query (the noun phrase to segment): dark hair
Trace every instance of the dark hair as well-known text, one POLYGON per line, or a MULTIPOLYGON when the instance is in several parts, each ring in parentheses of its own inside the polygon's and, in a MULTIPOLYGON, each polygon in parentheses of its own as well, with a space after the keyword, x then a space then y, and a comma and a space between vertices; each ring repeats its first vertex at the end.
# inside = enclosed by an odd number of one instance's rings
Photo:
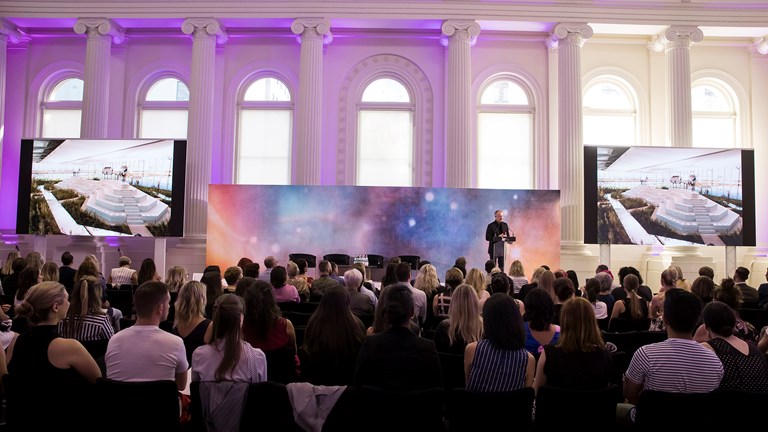
POLYGON ((237 266, 231 266, 225 270, 224 274, 224 278, 228 286, 236 284, 239 279, 243 276, 243 271, 241 267, 237 266))
POLYGON ((714 300, 716 300, 725 303, 733 309, 736 310, 740 308, 743 302, 743 295, 742 290, 735 286, 735 281, 730 278, 726 278, 721 281, 720 286, 714 290, 714 300))
POLYGON ((19 273, 27 267, 27 262, 26 258, 20 257, 16 258, 12 261, 12 272, 15 273, 19 273))
POLYGON ((466 278, 467 272, 466 268, 466 264, 467 262, 465 257, 461 256, 462 257, 458 257, 455 261, 454 267, 460 270, 463 276, 463 278, 466 278))
POLYGON ((425 265, 431 264, 431 262, 427 260, 419 260, 417 264, 418 264, 417 267, 419 269, 425 265))
POLYGON ((271 285, 275 288, 281 288, 285 286, 287 281, 287 272, 285 267, 281 266, 277 266, 272 269, 270 275, 270 279, 271 285))
POLYGON ((84 277, 89 276, 93 276, 99 279, 99 273, 97 268, 95 264, 90 260, 84 260, 79 266, 74 278, 75 283, 84 277))
POLYGON ((277 261, 275 257, 273 256, 266 256, 264 260, 264 264, 266 268, 270 268, 274 267, 274 266, 277 261))
POLYGON ((237 266, 244 270, 245 266, 254 262, 249 258, 247 257, 243 257, 238 261, 237 266))
POLYGON ((575 295, 575 289, 573 283, 570 279, 565 277, 555 279, 553 284, 553 288, 556 296, 560 302, 564 302, 575 295))
POLYGON ((708 277, 713 280, 714 280, 714 271, 711 267, 707 266, 704 266, 699 269, 699 275, 708 277))
POLYGON ((243 268, 243 276, 246 277, 250 277, 257 278, 259 274, 259 271, 260 267, 259 263, 249 263, 251 264, 246 264, 245 268, 243 268))
POLYGON ((310 355, 320 353, 331 358, 334 364, 340 364, 351 355, 357 352, 365 337, 362 322, 351 312, 349 295, 346 290, 339 286, 328 289, 322 297, 319 305, 307 322, 303 347, 310 355))
POLYGON ((321 260, 318 264, 317 270, 318 269, 321 273, 330 274, 331 274, 332 270, 332 267, 330 262, 326 260, 321 260))
POLYGON ((598 265, 595 271, 596 274, 604 271, 609 270, 609 268, 608 266, 604 264, 599 264, 601 265, 598 265))
POLYGON ((484 266, 486 273, 489 273, 496 267, 496 263, 492 260, 487 260, 484 266))
POLYGON ((73 262, 73 256, 69 251, 65 251, 62 255, 61 257, 61 261, 63 265, 68 266, 72 264, 73 262))
POLYGON ((145 282, 153 280, 153 279, 157 273, 156 268, 154 261, 150 257, 143 260, 137 275, 139 286, 145 282))
POLYGON ((746 281, 749 277, 750 271, 746 268, 741 266, 736 269, 734 274, 742 281, 746 281))
POLYGON ((578 289, 580 285, 577 273, 573 270, 567 270, 566 273, 567 278, 572 282, 574 289, 574 290, 578 289))
POLYGON ((27 292, 31 287, 38 284, 38 280, 40 275, 40 269, 37 267, 27 267, 20 271, 17 281, 16 299, 20 300, 24 299, 27 292))
POLYGON ((295 260, 295 262, 299 270, 299 274, 305 274, 308 264, 307 260, 303 258, 299 258, 295 260))
POLYGON ((597 300, 597 297, 600 292, 601 288, 600 282, 594 278, 588 278, 585 286, 586 296, 589 301, 594 304, 597 300))
POLYGON ((529 325, 532 330, 543 331, 548 330, 553 319, 554 315, 554 302, 549 293, 542 289, 535 288, 526 295, 524 300, 525 314, 525 321, 529 321, 529 325))
MULTIPOLYGON (((627 274, 624 280, 624 284, 623 285, 626 292, 628 304, 627 305, 632 319, 639 319, 644 318, 641 300, 637 293, 640 283, 638 277, 633 274, 627 274)), ((647 308, 645 312, 647 313, 647 308)))
POLYGON ((543 268, 547 271, 550 271, 550 267, 548 265, 544 264, 544 265, 539 266, 543 268))
POLYGON ((237 282, 235 290, 235 294, 243 298, 246 287, 252 285, 257 279, 249 276, 245 276, 237 282))
POLYGON ((691 334, 698 325, 702 310, 702 301, 695 295, 683 289, 676 288, 665 291, 663 311, 664 320, 669 328, 682 333, 691 334))
POLYGON ((396 265, 395 271, 395 275, 398 282, 409 282, 411 277, 411 267, 409 263, 402 262, 396 265))
POLYGON ((206 287, 206 291, 207 307, 215 305, 215 301, 222 295, 223 291, 220 272, 213 271, 209 271, 204 273, 200 280, 206 287))
POLYGON ((717 301, 712 301, 703 308, 702 317, 705 326, 713 333, 723 337, 728 337, 732 335, 736 322, 736 314, 727 304, 717 301))
POLYGON ((241 315, 244 309, 244 304, 241 298, 233 294, 224 294, 217 299, 214 308, 212 327, 212 344, 219 340, 224 340, 223 353, 221 360, 215 372, 215 379, 219 381, 227 380, 226 375, 231 373, 240 361, 242 349, 241 336, 241 315))
POLYGON ((203 273, 212 272, 210 271, 221 273, 221 271, 220 266, 216 265, 208 265, 210 266, 206 266, 203 272, 203 273))
POLYGON ((500 272, 494 274, 491 278, 491 285, 490 283, 492 293, 498 293, 509 294, 510 288, 510 282, 508 276, 505 274, 500 272))
MULTIPOLYGON (((254 280, 242 286, 242 294, 245 305, 244 323, 250 328, 258 339, 265 339, 274 325, 281 316, 281 312, 275 301, 272 287, 268 282, 261 280, 254 280)), ((240 290, 241 286, 239 282, 236 290, 240 290)))
MULTIPOLYGON (((408 287, 403 285, 393 285, 388 288, 388 301, 382 306, 382 317, 385 323, 391 327, 400 326, 408 322, 413 317, 414 308, 413 295, 408 287)), ((407 265, 407 263, 400 263, 407 265)))
POLYGON ((715 285, 713 280, 708 276, 700 276, 694 280, 691 286, 691 292, 697 295, 704 303, 708 303, 712 301, 714 297, 715 285))
POLYGON ((390 262, 387 266, 383 277, 381 283, 381 287, 382 289, 387 286, 394 284, 398 282, 395 270, 398 264, 399 263, 394 263, 390 262))
POLYGON ((137 317, 142 318, 146 318, 151 316, 155 308, 163 302, 168 296, 168 289, 165 283, 157 281, 149 281, 139 285, 133 296, 134 302, 134 307, 137 317))
POLYGON ((637 277, 639 285, 643 285, 643 280, 641 276, 639 271, 635 268, 630 266, 621 267, 618 274, 619 278, 619 283, 622 287, 624 284, 624 279, 626 276, 631 274, 637 277))
MULTIPOLYGON (((516 303, 514 299, 507 295, 493 295, 484 302, 483 309, 483 319, 484 339, 487 339, 495 348, 506 350, 512 350, 524 348, 525 344, 526 333, 523 321, 516 303)), ((549 295, 542 291, 542 292, 549 300, 549 295)))

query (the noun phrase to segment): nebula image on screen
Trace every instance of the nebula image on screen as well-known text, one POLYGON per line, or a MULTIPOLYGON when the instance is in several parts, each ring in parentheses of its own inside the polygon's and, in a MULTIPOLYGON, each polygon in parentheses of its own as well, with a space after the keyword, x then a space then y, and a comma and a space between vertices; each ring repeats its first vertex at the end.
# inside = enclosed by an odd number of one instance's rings
POLYGON ((241 257, 248 257, 259 263, 268 255, 274 255, 283 266, 291 253, 309 253, 321 260, 323 255, 335 253, 357 256, 369 254, 383 255, 386 261, 393 256, 414 255, 435 265, 441 278, 460 256, 467 257, 467 267, 482 268, 489 258, 485 232, 487 224, 493 221, 494 210, 501 210, 517 240, 507 247, 506 271, 513 260, 521 260, 528 275, 542 263, 558 268, 560 258, 560 218, 559 191, 539 190, 512 190, 340 186, 291 186, 209 185, 207 263, 227 267, 236 264, 241 257))

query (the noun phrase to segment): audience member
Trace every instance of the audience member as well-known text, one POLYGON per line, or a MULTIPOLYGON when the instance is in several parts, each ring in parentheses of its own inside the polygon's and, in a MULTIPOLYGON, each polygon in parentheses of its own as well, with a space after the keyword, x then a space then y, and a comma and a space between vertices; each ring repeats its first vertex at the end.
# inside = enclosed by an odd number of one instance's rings
POLYGON ((143 284, 144 282, 151 281, 161 281, 162 279, 160 275, 158 274, 154 260, 150 258, 145 258, 142 262, 139 270, 137 273, 137 281, 139 285, 143 284))
MULTIPOLYGON (((462 284, 451 291, 451 306, 448 313, 448 318, 440 322, 435 331, 434 340, 437 351, 442 352, 463 355, 468 343, 477 342, 483 337, 483 320, 480 315, 477 296, 474 288, 466 284, 462 284)), ((460 274, 459 269, 451 269, 455 271, 460 274)))
POLYGON ((238 266, 231 266, 226 269, 224 273, 223 277, 227 285, 226 287, 222 287, 223 291, 231 292, 232 294, 235 290, 238 280, 243 277, 243 273, 242 269, 238 266))
POLYGON ((37 267, 39 270, 44 265, 45 261, 40 253, 36 251, 31 251, 33 252, 28 253, 26 257, 27 265, 29 267, 37 267))
POLYGON ((445 288, 441 286, 437 274, 436 268, 431 264, 428 263, 421 266, 414 282, 414 288, 424 292, 426 296, 426 318, 424 325, 424 329, 432 329, 438 324, 439 320, 435 314, 433 308, 428 306, 433 305, 434 300, 439 293, 445 291, 445 288))
POLYGON ((734 273, 733 279, 737 288, 741 290, 743 298, 742 300, 744 304, 749 305, 746 307, 756 307, 758 303, 759 299, 758 291, 754 288, 746 284, 746 282, 749 278, 750 271, 744 267, 738 267, 734 273))
POLYGON ((128 256, 120 256, 118 263, 119 267, 112 269, 107 282, 113 286, 126 285, 138 285, 138 275, 136 271, 130 268, 131 260, 128 256))
POLYGON ((222 279, 220 273, 215 271, 209 271, 204 273, 200 280, 206 287, 206 303, 204 312, 207 318, 211 318, 213 315, 213 309, 216 299, 223 294, 222 279))
MULTIPOLYGON (((323 296, 319 305, 308 321, 302 351, 306 356, 306 360, 301 363, 302 378, 315 385, 352 385, 356 362, 360 348, 365 338, 366 330, 362 322, 350 307, 349 285, 346 291, 339 287, 329 289, 323 296)), ((361 281, 361 276, 357 270, 353 269, 345 272, 345 280, 349 281, 348 277, 361 281)), ((366 295, 358 294, 369 301, 366 295)))
POLYGON ((463 275, 459 269, 452 267, 446 272, 445 281, 445 291, 437 294, 434 298, 432 304, 433 311, 435 316, 441 319, 449 317, 449 313, 452 294, 458 286, 462 284, 464 280, 463 275))
POLYGON ((344 287, 345 283, 343 278, 339 276, 338 271, 338 264, 335 262, 330 262, 331 268, 330 277, 335 280, 340 286, 344 287))
MULTIPOLYGON (((490 296, 483 308, 483 339, 478 342, 469 343, 465 350, 464 359, 466 383, 467 390, 477 392, 505 392, 533 386, 536 363, 534 356, 525 349, 526 334, 522 318, 513 298, 507 295, 496 295, 490 296)), ((534 290, 528 297, 537 291, 549 298, 544 291, 534 290)))
POLYGON ((551 323, 554 315, 554 302, 548 293, 543 290, 537 289, 533 289, 526 297, 524 301, 525 307, 524 325, 525 333, 525 348, 532 354, 537 357, 543 350, 543 345, 552 344, 556 343, 560 335, 560 326, 551 323))
MULTIPOLYGON (((764 308, 768 307, 768 283, 762 283, 758 289, 758 308, 764 308)), ((765 274, 766 281, 768 281, 768 269, 765 274)))
POLYGON ((61 257, 62 266, 58 268, 59 276, 58 282, 64 285, 68 293, 72 293, 71 292, 74 286, 76 270, 72 266, 74 260, 73 256, 69 251, 65 251, 61 257))
POLYGON ((165 282, 167 286, 170 293, 178 293, 183 285, 187 282, 187 273, 185 268, 181 266, 173 266, 168 270, 166 280, 165 282))
POLYGON ((662 316, 668 335, 667 340, 642 346, 634 353, 624 378, 624 396, 629 403, 637 404, 640 392, 646 390, 682 393, 706 393, 717 389, 723 376, 723 365, 715 353, 692 340, 692 335, 700 316, 702 309, 701 300, 691 293, 682 289, 671 288, 665 291, 662 316))
POLYGON ((594 278, 588 279, 585 287, 586 293, 586 297, 591 304, 597 320, 610 318, 609 317, 607 305, 599 298, 600 288, 601 290, 600 282, 594 278))
POLYGON ((396 268, 399 263, 391 262, 387 264, 384 275, 381 280, 380 285, 381 290, 387 286, 392 285, 397 283, 397 279, 395 273, 396 268))
POLYGON ((713 301, 715 288, 716 286, 713 280, 707 276, 700 276, 693 281, 691 288, 691 292, 698 296, 702 301, 705 305, 712 301, 713 301))
POLYGON ((643 298, 639 296, 637 292, 640 285, 639 280, 634 274, 628 274, 623 281, 623 288, 626 293, 626 298, 616 302, 611 315, 611 320, 616 319, 620 319, 635 322, 642 322, 647 326, 643 330, 647 329, 649 309, 648 302, 643 298))
POLYGON ((466 264, 467 266, 467 261, 465 257, 461 256, 455 259, 454 267, 458 269, 462 272, 462 276, 466 279, 467 275, 466 264))
POLYGON ((575 293, 573 282, 566 277, 556 278, 553 284, 553 288, 556 296, 555 300, 552 324, 560 325, 560 317, 563 306, 567 301, 574 297, 575 293))
POLYGON ((318 265, 318 270, 321 274, 318 278, 313 280, 310 289, 313 296, 321 296, 329 289, 338 286, 340 283, 331 277, 332 268, 330 262, 326 260, 321 260, 318 265))
MULTIPOLYGON (((388 309, 387 307, 389 300, 389 293, 394 291, 386 288, 398 286, 401 285, 396 283, 383 288, 379 297, 379 301, 375 309, 373 325, 367 329, 367 335, 378 334, 386 332, 390 327, 385 313, 388 309)), ((421 328, 411 319, 408 325, 409 330, 417 336, 421 334, 421 328)))
MULTIPOLYGON (((101 265, 100 263, 94 254, 89 254, 84 258, 84 262, 89 260, 94 266, 97 272, 97 277, 99 278, 102 289, 104 292, 107 288, 107 280, 104 276, 101 271, 101 265)), ((74 279, 77 280, 77 278, 74 279)))
POLYGON ((299 268, 297 264, 293 261, 289 261, 286 265, 287 275, 288 279, 287 284, 295 287, 299 295, 301 301, 308 301, 310 297, 310 292, 309 285, 305 277, 299 277, 299 268))
POLYGON ((375 306, 372 300, 366 295, 361 292, 363 277, 359 270, 353 268, 344 273, 344 277, 348 299, 349 307, 352 313, 358 317, 372 318, 375 312, 375 306))
POLYGON ((524 268, 520 260, 514 260, 510 267, 510 272, 509 276, 511 277, 513 285, 513 292, 516 296, 520 291, 521 287, 529 283, 525 275, 524 268))
POLYGON ((298 258, 296 261, 297 267, 298 265, 299 272, 297 277, 300 278, 305 279, 311 291, 311 286, 314 279, 306 273, 309 265, 305 258, 298 258))
POLYGON ((259 263, 250 263, 252 264, 247 264, 243 270, 243 276, 246 277, 258 278, 259 274, 260 267, 259 263))
POLYGON ((579 279, 577 273, 573 270, 566 270, 566 277, 571 280, 574 291, 574 295, 578 297, 583 297, 584 295, 583 287, 580 284, 579 279))
POLYGON ((610 293, 613 285, 613 277, 608 270, 595 274, 594 278, 599 284, 600 289, 597 296, 597 299, 605 303, 607 310, 607 317, 610 317, 616 300, 610 293))
POLYGON ((275 300, 277 302, 295 302, 297 303, 301 301, 298 291, 293 285, 287 285, 287 273, 285 267, 279 266, 275 266, 270 274, 270 282, 272 286, 275 300))
POLYGON ((27 266, 27 262, 25 258, 20 257, 13 259, 12 266, 12 273, 3 278, 2 282, 2 286, 4 294, 4 302, 11 303, 14 301, 18 287, 18 282, 20 274, 27 266))
POLYGON ((191 366, 194 351, 199 347, 211 342, 212 326, 212 320, 208 319, 204 316, 205 308, 207 303, 206 292, 206 287, 202 282, 194 281, 189 281, 184 284, 179 291, 175 304, 175 311, 173 328, 172 333, 182 338, 184 345, 186 357, 191 366))
POLYGON ((55 262, 49 261, 42 266, 41 271, 42 281, 46 281, 59 282, 59 273, 58 266, 55 262))
MULTIPOLYGON (((751 344, 757 344, 759 333, 752 324, 740 318, 738 311, 742 306, 743 301, 742 292, 735 284, 733 279, 728 278, 722 280, 720 287, 715 290, 714 299, 727 305, 733 310, 736 317, 736 322, 733 331, 735 336, 751 344)), ((706 342, 709 338, 704 324, 701 324, 696 331, 693 339, 698 342, 706 342)))
POLYGON ((369 297, 375 307, 378 301, 376 294, 374 292, 375 288, 372 281, 366 279, 366 268, 364 264, 360 262, 356 262, 358 263, 354 263, 352 267, 356 269, 360 272, 363 277, 362 284, 360 288, 360 292, 369 297))
POLYGON ((539 277, 537 287, 540 289, 542 289, 549 294, 552 300, 555 301, 556 299, 556 294, 554 290, 554 285, 555 277, 553 272, 549 270, 545 270, 539 277))
POLYGON ((485 282, 485 278, 481 270, 475 268, 471 268, 468 272, 465 279, 465 283, 473 287, 475 290, 479 302, 478 304, 480 313, 482 311, 485 301, 490 297, 490 293, 485 282))
POLYGON ((115 333, 111 319, 102 308, 102 296, 100 284, 97 278, 93 276, 85 276, 77 281, 70 296, 72 300, 66 316, 59 326, 59 332, 63 337, 85 342, 110 339, 115 333))
POLYGON ((425 322, 427 316, 426 295, 424 291, 418 290, 410 285, 411 267, 409 263, 402 262, 396 266, 395 273, 397 280, 397 285, 402 285, 407 287, 411 292, 413 296, 413 306, 414 312, 413 321, 421 327, 425 322))
POLYGON ((610 384, 620 384, 618 373, 614 365, 610 352, 605 349, 605 345, 592 308, 588 300, 574 297, 564 304, 560 317, 562 328, 560 337, 556 344, 546 345, 538 360, 536 374, 533 386, 536 391, 546 385, 575 390, 597 390, 605 388, 610 384))
POLYGON ((736 322, 736 315, 730 307, 724 303, 716 301, 708 304, 704 307, 702 315, 709 339, 701 345, 713 351, 722 362, 724 373, 719 388, 733 390, 759 392, 763 393, 768 392, 768 364, 765 357, 754 344, 748 343, 736 336, 733 332, 736 322))
POLYGON ((244 271, 246 266, 253 263, 253 262, 250 258, 246 257, 242 257, 238 262, 237 265, 240 269, 244 271))
POLYGON ((651 320, 650 330, 655 331, 665 331, 665 321, 662 318, 665 293, 675 287, 676 271, 669 268, 661 272, 660 280, 661 286, 657 294, 653 298, 649 306, 649 317, 651 320))
POLYGON ((170 296, 164 283, 156 281, 148 281, 138 287, 134 294, 134 306, 137 316, 136 323, 129 328, 121 330, 110 339, 105 357, 107 378, 126 382, 170 380, 175 381, 179 391, 186 389, 188 365, 184 344, 181 338, 159 328, 159 323, 166 320, 170 306, 170 296))
POLYGON ((635 267, 629 266, 624 266, 619 271, 619 287, 612 290, 611 293, 616 301, 622 300, 627 297, 626 291, 623 287, 624 282, 624 278, 628 275, 632 274, 638 279, 639 285, 635 293, 650 303, 653 297, 653 294, 650 288, 643 283, 643 279, 639 272, 635 267))
POLYGON ((682 268, 678 265, 673 265, 669 266, 676 271, 677 277, 675 284, 676 287, 690 291, 691 287, 690 283, 686 280, 683 274, 682 268))
POLYGON ((708 277, 714 281, 715 274, 713 269, 711 267, 707 266, 702 266, 699 270, 699 276, 704 276, 708 277))
POLYGON ((526 297, 529 292, 538 287, 538 283, 540 276, 547 270, 542 267, 537 267, 534 271, 531 278, 530 283, 526 284, 521 287, 519 292, 517 293, 516 297, 524 302, 526 297))
MULTIPOLYGON (((13 250, 8 253, 7 258, 4 264, 0 270, 0 280, 4 279, 8 276, 14 273, 13 268, 13 262, 18 258, 20 258, 20 252, 16 250, 13 250)), ((26 259, 25 261, 25 267, 26 265, 26 259)))
MULTIPOLYGON (((381 318, 387 328, 384 332, 368 336, 361 347, 354 376, 353 384, 359 387, 372 386, 391 391, 412 391, 433 388, 442 386, 442 375, 440 361, 433 341, 420 337, 409 330, 411 319, 414 314, 414 298, 406 278, 405 282, 385 287, 381 295, 389 298, 385 301, 380 301, 377 310, 381 307, 381 318)), ((401 262, 408 267, 410 273, 410 265, 401 262)))
POLYGON ((269 255, 264 259, 264 263, 265 269, 259 274, 258 279, 268 282, 270 281, 270 275, 274 267, 278 265, 278 260, 273 256, 269 255))

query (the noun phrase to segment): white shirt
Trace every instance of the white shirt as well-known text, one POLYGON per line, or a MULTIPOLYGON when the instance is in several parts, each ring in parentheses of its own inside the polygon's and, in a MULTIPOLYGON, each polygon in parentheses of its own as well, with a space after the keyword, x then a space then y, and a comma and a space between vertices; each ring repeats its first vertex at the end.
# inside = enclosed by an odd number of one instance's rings
POLYGON ((107 378, 119 381, 147 381, 168 380, 175 381, 177 374, 182 373, 189 369, 183 340, 179 337, 152 325, 134 325, 115 334, 109 341, 105 359, 107 374, 107 378))
MULTIPOLYGON (((262 382, 267 380, 267 361, 264 352, 260 349, 254 348, 247 342, 241 341, 242 349, 240 359, 230 373, 226 375, 227 381, 255 383, 262 382)), ((192 381, 216 381, 216 371, 220 364, 223 357, 223 348, 224 342, 220 340, 216 342, 216 346, 209 344, 198 347, 193 354, 192 381)))

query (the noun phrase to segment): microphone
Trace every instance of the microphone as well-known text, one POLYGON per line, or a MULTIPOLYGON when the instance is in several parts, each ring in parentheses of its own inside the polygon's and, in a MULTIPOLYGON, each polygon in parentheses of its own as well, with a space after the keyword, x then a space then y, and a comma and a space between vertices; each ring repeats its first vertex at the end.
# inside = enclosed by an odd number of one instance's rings
POLYGON ((122 255, 122 253, 120 247, 118 246, 117 250, 120 255, 122 255))
POLYGON ((20 252, 20 250, 17 243, 14 243, 15 250, 18 252, 20 252))

